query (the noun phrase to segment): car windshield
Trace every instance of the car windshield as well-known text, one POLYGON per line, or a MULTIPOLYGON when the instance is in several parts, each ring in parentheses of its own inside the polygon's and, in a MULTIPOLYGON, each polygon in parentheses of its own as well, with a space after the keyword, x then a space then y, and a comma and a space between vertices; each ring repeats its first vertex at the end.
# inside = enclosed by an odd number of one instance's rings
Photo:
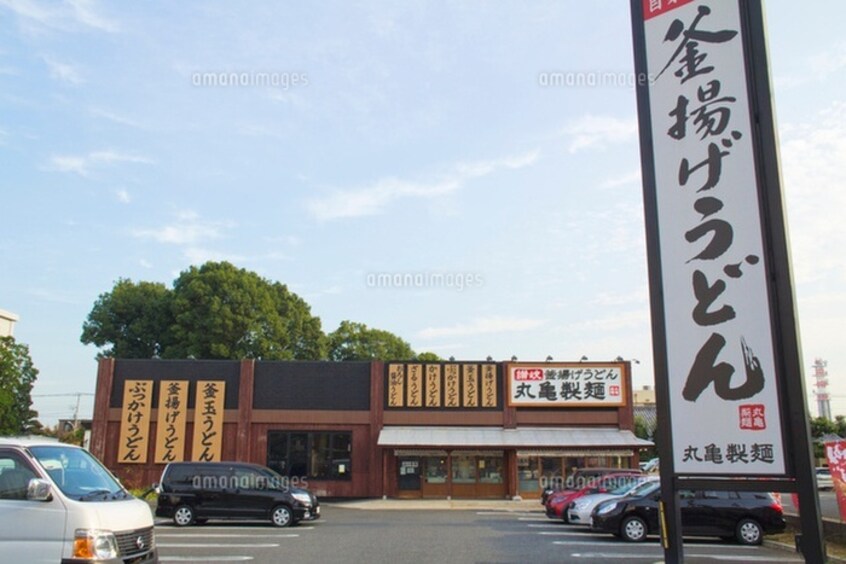
POLYGON ((648 495, 659 488, 660 485, 658 481, 651 480, 641 483, 633 489, 626 494, 633 497, 638 497, 648 495))
POLYGON ((59 489, 68 497, 82 501, 108 501, 120 499, 124 499, 130 495, 120 484, 96 459, 83 449, 59 445, 31 447, 29 450, 59 489))
POLYGON ((635 481, 625 483, 614 489, 609 492, 610 494, 617 495, 625 495, 631 491, 640 484, 641 480, 633 480, 635 481))

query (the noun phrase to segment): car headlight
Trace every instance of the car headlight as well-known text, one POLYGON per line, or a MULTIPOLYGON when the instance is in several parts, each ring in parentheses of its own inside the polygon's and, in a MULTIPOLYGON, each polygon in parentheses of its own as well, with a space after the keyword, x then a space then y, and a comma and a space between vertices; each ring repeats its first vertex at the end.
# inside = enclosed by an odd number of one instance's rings
POLYGON ((113 559, 118 556, 118 551, 116 539, 113 533, 108 531, 89 529, 76 529, 75 534, 73 552, 73 558, 93 560, 102 560, 113 559))
POLYGON ((584 501, 580 500, 575 502, 574 502, 572 506, 574 510, 580 511, 585 509, 585 508, 589 506, 590 502, 588 501, 584 501))
POLYGON ((607 514, 611 512, 619 505, 615 502, 611 502, 609 503, 604 503, 597 507, 595 511, 595 515, 603 515, 607 514))
POLYGON ((311 503, 311 495, 306 492, 296 492, 292 494, 292 497, 301 503, 310 507, 311 503))

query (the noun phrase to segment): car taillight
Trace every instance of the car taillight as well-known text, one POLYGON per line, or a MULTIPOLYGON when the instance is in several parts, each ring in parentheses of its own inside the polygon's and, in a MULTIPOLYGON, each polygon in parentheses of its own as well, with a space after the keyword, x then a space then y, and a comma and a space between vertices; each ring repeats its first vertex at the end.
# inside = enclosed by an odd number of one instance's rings
POLYGON ((783 507, 781 503, 775 498, 771 496, 771 503, 769 507, 779 513, 783 513, 783 507))

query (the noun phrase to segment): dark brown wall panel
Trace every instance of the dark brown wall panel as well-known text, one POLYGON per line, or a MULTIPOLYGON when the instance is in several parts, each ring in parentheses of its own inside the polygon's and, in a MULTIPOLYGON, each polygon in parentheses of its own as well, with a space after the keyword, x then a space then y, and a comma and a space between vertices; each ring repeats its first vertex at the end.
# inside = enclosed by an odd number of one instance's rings
POLYGON ((306 410, 314 409, 323 410, 353 410, 370 411, 370 362, 309 362, 297 361, 295 362, 257 362, 255 366, 253 405, 253 409, 306 410))

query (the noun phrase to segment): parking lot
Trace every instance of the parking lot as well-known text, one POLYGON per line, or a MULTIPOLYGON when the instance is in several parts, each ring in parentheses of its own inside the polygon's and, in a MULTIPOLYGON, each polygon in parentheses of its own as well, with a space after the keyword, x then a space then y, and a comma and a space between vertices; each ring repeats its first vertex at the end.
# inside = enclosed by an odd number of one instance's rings
MULTIPOLYGON (((636 562, 656 562, 662 559, 663 553, 656 538, 641 544, 625 543, 609 535, 595 534, 583 527, 551 521, 537 511, 511 510, 373 510, 352 508, 342 503, 324 505, 322 519, 290 528, 275 528, 268 523, 210 522, 203 526, 177 528, 162 519, 157 524, 157 539, 161 562, 334 562, 487 562, 493 563, 560 562, 596 563, 628 560, 636 562)), ((708 539, 690 539, 685 542, 685 562, 804 562, 797 554, 765 546, 745 547, 708 539)))

